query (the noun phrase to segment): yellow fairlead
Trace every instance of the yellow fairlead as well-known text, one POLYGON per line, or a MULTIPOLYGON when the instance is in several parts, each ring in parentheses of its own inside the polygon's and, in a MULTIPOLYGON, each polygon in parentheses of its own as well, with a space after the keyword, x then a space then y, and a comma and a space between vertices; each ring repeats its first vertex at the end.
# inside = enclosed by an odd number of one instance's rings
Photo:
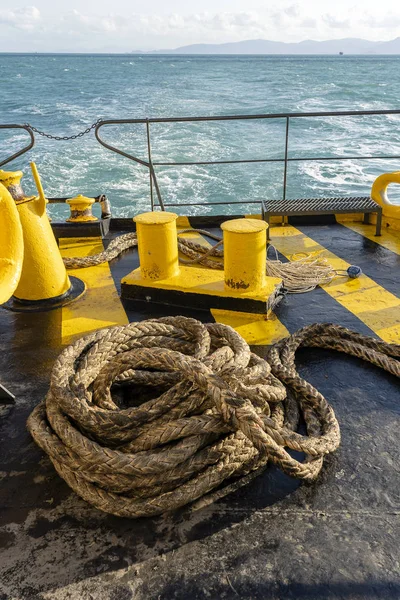
POLYGON ((73 198, 67 200, 67 203, 70 207, 71 216, 66 220, 69 222, 77 223, 82 222, 93 222, 99 220, 92 213, 92 206, 95 202, 94 198, 89 198, 80 194, 73 198))
POLYGON ((15 298, 24 302, 46 301, 67 295, 70 289, 71 285, 46 213, 46 203, 43 192, 39 197, 25 197, 20 182, 23 175, 22 171, 12 172, 0 171, 0 181, 8 190, 16 203, 23 232, 24 246, 24 254, 22 271, 19 283, 14 293, 15 298))
POLYGON ((22 272, 23 254, 23 238, 22 229, 17 209, 14 201, 11 195, 4 185, 0 183, 0 289, 0 304, 7 302, 16 289, 22 272))

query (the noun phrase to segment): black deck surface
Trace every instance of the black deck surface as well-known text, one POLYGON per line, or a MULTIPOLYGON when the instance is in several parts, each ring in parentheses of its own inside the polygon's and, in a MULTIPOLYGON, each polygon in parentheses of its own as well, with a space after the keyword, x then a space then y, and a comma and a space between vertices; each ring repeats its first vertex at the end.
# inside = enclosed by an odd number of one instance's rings
MULTIPOLYGON (((10 313, 0 308, 0 381, 17 396, 15 407, 3 409, 0 421, 0 600, 78 600, 260 599, 400 599, 400 503, 399 450, 400 410, 398 380, 376 368, 348 357, 321 350, 302 351, 298 357, 299 372, 325 395, 337 414, 343 436, 340 450, 326 459, 321 477, 314 484, 301 484, 272 467, 246 487, 208 507, 193 513, 188 509, 150 519, 129 520, 102 514, 74 494, 56 473, 49 459, 35 446, 24 426, 31 410, 46 394, 51 366, 62 348, 55 333, 61 318, 61 310, 31 315, 10 313)), ((331 321, 370 335, 374 332, 320 288, 312 293, 285 297, 275 313, 290 332, 315 321, 331 321)), ((343 237, 347 261, 359 264, 365 260, 387 290, 398 291, 399 272, 389 266, 399 258, 386 249, 337 224, 323 230, 325 248, 331 243, 339 255, 338 239, 343 237)), ((213 320, 209 311, 185 311, 163 307, 151 309, 147 306, 127 312, 130 321, 168 314, 188 314, 205 322, 213 320)), ((134 250, 110 265, 116 283, 138 263, 134 250)), ((318 227, 298 226, 315 240, 322 234, 318 227)), ((266 347, 256 346, 254 350, 262 356, 266 347)))

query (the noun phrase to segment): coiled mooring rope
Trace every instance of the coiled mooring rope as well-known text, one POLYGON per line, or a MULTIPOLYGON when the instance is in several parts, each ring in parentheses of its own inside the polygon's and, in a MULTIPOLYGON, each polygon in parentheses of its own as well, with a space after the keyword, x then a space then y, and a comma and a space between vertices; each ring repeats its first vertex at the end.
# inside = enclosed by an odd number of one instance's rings
MULTIPOLYGON (((266 272, 268 276, 281 278, 287 293, 301 293, 313 290, 316 286, 331 282, 336 275, 326 259, 318 255, 308 255, 290 262, 284 263, 278 260, 277 253, 274 260, 267 259, 266 266, 266 272)), ((181 253, 187 256, 190 260, 180 259, 181 263, 188 264, 199 263, 209 268, 218 269, 223 269, 223 251, 221 247, 222 239, 202 229, 187 229, 178 232, 178 248, 181 253), (188 238, 183 238, 179 236, 189 232, 197 232, 218 242, 212 247, 208 248, 188 238)), ((107 249, 95 255, 84 257, 63 257, 66 268, 71 269, 91 267, 114 259, 127 249, 137 246, 137 234, 133 232, 124 234, 112 240, 107 249)))
POLYGON ((339 326, 320 324, 305 327, 271 348, 266 361, 255 355, 241 336, 230 327, 215 323, 204 325, 195 320, 182 317, 169 317, 100 330, 84 337, 65 349, 54 364, 47 398, 34 409, 28 421, 28 428, 37 444, 49 455, 58 473, 76 493, 99 509, 119 516, 132 517, 156 515, 182 506, 202 498, 207 502, 226 494, 262 471, 270 460, 288 474, 306 480, 314 480, 321 469, 325 455, 336 450, 340 442, 339 426, 333 410, 321 393, 296 373, 295 354, 299 347, 312 346, 337 350, 366 360, 400 377, 400 347, 357 334, 339 326), (289 449, 304 452, 306 457, 303 463, 289 454, 289 449), (307 435, 296 432, 300 415, 305 420, 307 435), (143 402, 142 390, 151 387, 153 398, 143 402), (129 402, 125 407, 116 397, 122 389, 129 402))

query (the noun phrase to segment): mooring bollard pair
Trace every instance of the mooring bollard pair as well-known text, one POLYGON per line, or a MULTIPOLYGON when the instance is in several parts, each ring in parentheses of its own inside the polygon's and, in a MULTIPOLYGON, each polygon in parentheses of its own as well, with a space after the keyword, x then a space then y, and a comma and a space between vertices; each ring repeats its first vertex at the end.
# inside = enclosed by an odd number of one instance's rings
POLYGON ((178 217, 175 213, 161 212, 151 212, 139 215, 134 218, 137 228, 140 268, 134 271, 122 280, 122 295, 125 299, 140 300, 202 308, 224 308, 236 310, 249 310, 253 312, 267 312, 281 285, 281 279, 266 277, 266 230, 268 226, 264 221, 255 219, 235 219, 224 222, 221 226, 224 243, 224 270, 220 271, 199 266, 179 265, 179 259, 176 221, 178 217))

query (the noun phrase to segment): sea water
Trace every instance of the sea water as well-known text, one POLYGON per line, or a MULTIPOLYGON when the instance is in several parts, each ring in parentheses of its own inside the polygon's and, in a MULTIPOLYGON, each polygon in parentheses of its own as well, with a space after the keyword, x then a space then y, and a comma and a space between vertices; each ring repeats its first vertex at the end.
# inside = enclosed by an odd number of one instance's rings
MULTIPOLYGON (((69 136, 82 130, 98 119, 226 115, 297 112, 400 109, 400 56, 253 56, 79 55, 0 54, 0 123, 30 124, 54 135, 69 136)), ((107 194, 111 202, 113 215, 126 217, 150 209, 149 174, 147 168, 102 148, 92 133, 73 141, 56 141, 37 136, 33 150, 3 168, 25 170, 24 186, 27 192, 35 192, 27 163, 33 159, 37 164, 48 197, 107 194)), ((173 207, 179 214, 235 214, 253 212, 259 207, 244 204, 253 199, 282 197, 283 163, 273 162, 234 165, 166 166, 156 168, 157 178, 164 203, 208 202, 208 207, 173 207), (244 205, 217 206, 215 202, 239 202, 244 205)), ((158 162, 283 158, 285 142, 285 119, 270 121, 265 120, 155 124, 151 126, 152 160, 158 162)), ((400 155, 400 116, 375 116, 371 117, 340 117, 291 119, 289 133, 289 156, 302 158, 335 156, 400 155)), ((400 160, 351 160, 289 162, 287 196, 293 198, 344 195, 368 195, 375 176, 384 171, 400 170, 400 160)), ((101 134, 106 141, 141 159, 148 160, 145 124, 103 127, 101 134)), ((0 161, 26 144, 28 134, 18 130, 0 130, 0 161)), ((64 216, 66 207, 52 206, 51 212, 64 216)), ((393 193, 393 200, 400 203, 400 196, 393 193)))

